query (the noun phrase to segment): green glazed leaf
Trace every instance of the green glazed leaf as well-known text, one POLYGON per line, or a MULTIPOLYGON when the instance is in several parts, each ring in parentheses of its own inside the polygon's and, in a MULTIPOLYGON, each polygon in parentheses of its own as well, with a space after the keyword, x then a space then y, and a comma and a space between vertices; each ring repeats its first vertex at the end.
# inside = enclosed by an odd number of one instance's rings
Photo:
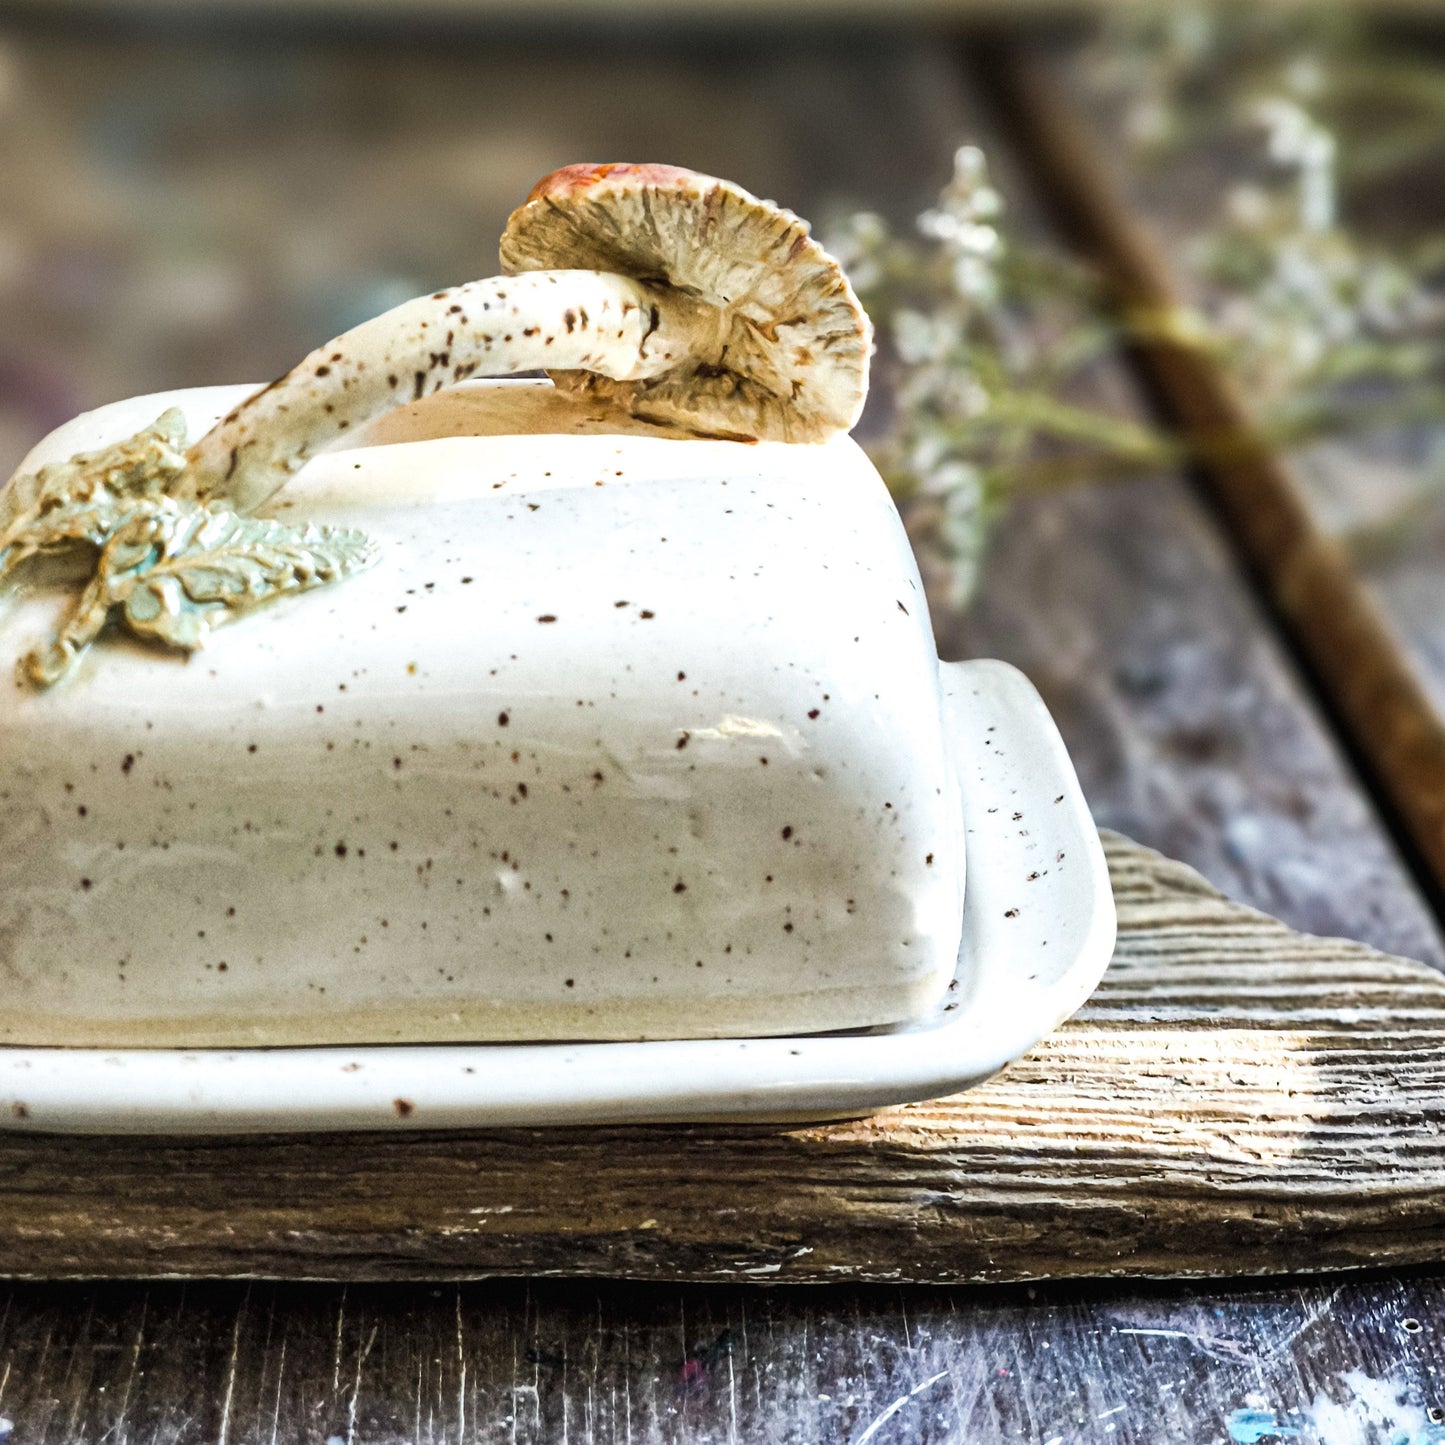
POLYGON ((374 542, 358 531, 259 519, 174 495, 186 471, 185 422, 179 409, 170 409, 151 426, 125 441, 17 476, 0 493, 0 580, 29 556, 83 544, 96 550, 96 569, 53 641, 25 657, 22 666, 33 682, 49 686, 65 675, 115 612, 132 632, 189 652, 202 647, 212 628, 277 598, 323 586, 370 566, 380 554, 374 542))
POLYGON ((100 549, 137 500, 163 496, 184 471, 186 425, 181 411, 172 407, 151 426, 117 444, 14 477, 0 493, 0 578, 30 556, 80 542, 100 549))
POLYGON ((380 553, 362 532, 252 518, 197 503, 166 497, 133 503, 130 512, 101 550, 97 573, 52 644, 25 659, 26 670, 35 682, 48 686, 64 675, 101 629, 114 607, 131 631, 189 652, 201 648, 214 627, 277 598, 322 586, 370 566, 380 553))

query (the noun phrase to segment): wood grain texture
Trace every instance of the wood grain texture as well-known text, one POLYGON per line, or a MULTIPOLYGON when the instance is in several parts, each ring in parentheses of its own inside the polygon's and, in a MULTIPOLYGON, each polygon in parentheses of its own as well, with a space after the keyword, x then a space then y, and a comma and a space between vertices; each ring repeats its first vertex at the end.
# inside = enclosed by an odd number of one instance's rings
MULTIPOLYGON (((1445 490, 1438 455, 1439 426, 1414 424, 1364 425, 1283 452, 1297 500, 1322 538, 1336 545, 1375 608, 1434 717, 1445 718, 1445 490)), ((1201 235, 1218 227, 1249 155, 1221 138, 1165 160, 1143 156, 1135 145, 1107 145, 1107 160, 1114 184, 1129 209, 1130 223, 1148 238, 1157 257, 1186 258, 1201 235)), ((1426 241, 1441 230, 1439 175, 1445 150, 1439 147, 1364 179, 1349 180, 1341 204, 1355 240, 1364 247, 1389 249, 1426 241)), ((1104 97, 1085 56, 1073 50, 1059 68, 1070 104, 1084 112, 1096 136, 1115 135, 1124 123, 1119 104, 1104 97)), ((1187 306, 1211 315, 1221 302, 1208 277, 1186 261, 1171 264, 1169 278, 1187 306)), ((1371 127, 1390 121, 1360 110, 1339 137, 1342 156, 1358 158, 1379 142, 1371 127)), ((1381 55, 1382 78, 1390 61, 1381 55)))
POLYGON ((1039 688, 1060 728, 1097 821, 1197 867, 1218 887, 1308 932, 1348 936, 1439 966, 1445 959, 1437 925, 1408 877, 1362 788, 1245 585, 1211 517, 1181 478, 1162 476, 1019 499, 995 525, 975 602, 964 617, 935 614, 942 656, 999 656, 1020 666, 1039 688))
MULTIPOLYGON (((1219 889, 1306 932, 1351 937, 1391 952, 1445 966, 1440 926, 1401 857, 1355 767, 1240 565, 1237 549, 1196 487, 1180 474, 1162 473, 1134 480, 1105 482, 1013 497, 992 523, 975 596, 965 612, 933 607, 941 657, 998 656, 1018 665, 1037 684, 1062 732, 1097 821, 1197 868, 1219 889)), ((1024 164, 1007 128, 969 118, 962 134, 982 141, 1016 229, 1038 241, 1050 234, 1050 196, 1024 164)), ((1145 420, 1145 401, 1122 357, 1109 356, 1075 378, 1071 400, 1110 414, 1145 420)), ((959 41, 963 57, 985 64, 989 31, 974 29, 959 41)), ((961 98, 978 103, 971 65, 962 71, 961 98)))
POLYGON ((1030 1445, 1220 1445, 1232 1424, 1277 1417, 1294 1445, 1391 1442, 1436 1445, 1445 1400, 1437 1364, 1445 1301, 1439 1278, 1402 1277, 1205 1293, 1111 1288, 968 1289, 684 1287, 574 1282, 343 1286, 235 1283, 0 1287, 0 1420, 10 1422, 9 1445, 268 1445, 470 1445, 474 1442, 591 1445, 1030 1445))
POLYGON ((1437 716, 1445 717, 1445 488, 1440 487, 1445 475, 1425 449, 1436 444, 1436 433, 1417 430, 1321 441, 1290 453, 1290 463, 1320 524, 1346 549, 1361 579, 1380 608, 1437 716))
POLYGON ((1006 43, 982 48, 977 68, 1061 229, 1098 263, 1124 312, 1146 319, 1135 344, 1143 376, 1199 456, 1198 476, 1283 627, 1339 721, 1344 737, 1431 877, 1437 895, 1445 888, 1445 724, 1391 626, 1343 547, 1320 524, 1288 462, 1258 438, 1250 408, 1210 353, 1182 338, 1186 330, 1162 323, 1185 312, 1183 292, 1162 252, 1127 206, 1104 147, 1079 109, 1069 102, 1062 78, 1034 51, 1006 43))
POLYGON ((561 1274, 732 1281, 948 1281, 1084 1275, 1242 1274, 1438 1260, 1445 1212, 1445 981, 1428 968, 1351 943, 1310 938, 1220 897, 1193 872, 1115 836, 1107 841, 1122 923, 1116 963, 1084 1014, 985 1087, 852 1123, 807 1127, 650 1127, 195 1141, 9 1135, 0 1141, 0 1271, 13 1276, 188 1275, 379 1279, 561 1274))

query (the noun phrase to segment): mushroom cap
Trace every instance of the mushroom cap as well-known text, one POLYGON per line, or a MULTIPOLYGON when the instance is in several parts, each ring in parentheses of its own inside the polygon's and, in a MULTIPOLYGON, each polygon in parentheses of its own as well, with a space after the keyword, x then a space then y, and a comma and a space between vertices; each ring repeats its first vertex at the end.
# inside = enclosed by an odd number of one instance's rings
POLYGON ((557 385, 607 400, 634 415, 712 435, 804 442, 820 441, 855 424, 866 394, 872 335, 870 324, 838 263, 811 238, 807 222, 729 182, 656 163, 566 166, 541 180, 509 219, 499 247, 504 271, 587 269, 624 274, 692 300, 701 317, 692 351, 672 369, 646 379, 622 381, 577 369, 549 373, 557 385))

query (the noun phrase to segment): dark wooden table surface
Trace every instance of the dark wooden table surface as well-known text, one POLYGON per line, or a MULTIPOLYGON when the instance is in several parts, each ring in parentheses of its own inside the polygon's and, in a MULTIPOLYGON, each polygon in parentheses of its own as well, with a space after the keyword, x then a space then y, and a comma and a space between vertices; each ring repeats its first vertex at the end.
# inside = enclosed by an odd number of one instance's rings
MULTIPOLYGON (((80 408, 144 389, 272 376, 322 336, 405 296, 490 270, 503 216, 539 173, 576 158, 661 157, 734 177, 810 216, 862 204, 903 220, 930 200, 960 139, 981 139, 1022 212, 1038 211, 1027 179, 972 96, 954 37, 799 26, 742 40, 714 27, 661 36, 640 25, 539 34, 462 25, 420 37, 400 25, 247 27, 0 14, 0 474, 39 433, 80 408)), ((1440 1278, 1414 1273, 1245 1284, 903 1290, 489 1282, 440 1287, 178 1283, 0 1284, 0 1441, 854 1441, 1387 1441, 1445 1441, 1440 1278)), ((1000 522, 973 607, 935 616, 942 654, 1008 657, 1036 679, 1064 731, 1098 820, 1195 865, 1221 888, 1308 931, 1346 935, 1441 965, 1440 928, 1374 799, 1214 515, 1187 477, 1162 475, 1020 501, 1000 522)), ((1124 410, 1140 404, 1122 363, 1098 379, 1124 410)))

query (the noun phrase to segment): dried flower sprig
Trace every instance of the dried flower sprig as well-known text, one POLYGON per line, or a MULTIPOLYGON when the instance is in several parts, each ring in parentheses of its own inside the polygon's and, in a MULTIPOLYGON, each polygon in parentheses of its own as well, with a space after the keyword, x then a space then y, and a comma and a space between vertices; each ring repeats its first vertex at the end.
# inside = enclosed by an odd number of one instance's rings
MULTIPOLYGON (((1108 29, 1095 79, 1129 98, 1120 130, 1133 142, 1135 160, 1165 155, 1214 201, 1181 251, 1198 303, 1192 313, 1125 320, 1130 328, 1164 324, 1174 336, 1215 351, 1250 399, 1256 420, 1250 438, 1210 437, 1211 453, 1268 442, 1282 449, 1340 433, 1445 421, 1445 244, 1382 245, 1355 234, 1341 219, 1341 181, 1363 173, 1316 109, 1346 111, 1378 89, 1379 70, 1341 60, 1359 40, 1354 22, 1326 19, 1301 48, 1297 19, 1269 15, 1228 22, 1195 6, 1123 22, 1133 43, 1121 43, 1119 23, 1108 29), (1230 182, 1220 158, 1250 177, 1230 182)), ((895 406, 885 433, 870 449, 897 496, 910 502, 910 526, 920 541, 947 559, 950 601, 967 599, 991 518, 1009 495, 1043 486, 1134 474, 1189 458, 1183 440, 1073 397, 1091 362, 1124 339, 1110 307, 1088 273, 1014 234, 980 150, 964 147, 937 205, 919 218, 916 237, 897 237, 876 214, 854 215, 832 239, 878 329, 895 406)), ((1420 83, 1408 61, 1390 70, 1385 84, 1409 135, 1439 138, 1445 121, 1445 87, 1420 83)), ((1375 162, 1406 153, 1383 143, 1378 126, 1373 133, 1375 162)))
POLYGON ((1239 183, 1227 193, 1225 218, 1186 250, 1185 258, 1199 280, 1211 332, 1241 385, 1259 407, 1264 428, 1286 444, 1328 432, 1355 431, 1404 419, 1445 419, 1436 383, 1445 371, 1445 296, 1434 283, 1430 265, 1423 252, 1369 244, 1340 222, 1337 203, 1337 139, 1297 102, 1278 97, 1257 103, 1253 113, 1278 176, 1273 184, 1239 183))
POLYGON ((1419 46, 1391 43, 1367 7, 1343 5, 1222 6, 1195 2, 1163 7, 1111 7, 1104 15, 1079 67, 1094 98, 1108 108, 1135 161, 1166 160, 1175 164, 1182 153, 1217 146, 1259 100, 1277 97, 1302 105, 1337 137, 1348 138, 1339 155, 1342 178, 1350 186, 1377 178, 1439 151, 1445 128, 1445 94, 1437 58, 1419 46))
POLYGON ((1199 337, 1215 349, 1251 400, 1262 432, 1279 446, 1408 422, 1445 421, 1445 298, 1441 239, 1374 241, 1348 220, 1350 188, 1408 159, 1425 142, 1438 148, 1445 129, 1445 93, 1436 67, 1377 44, 1367 23, 1349 6, 1302 13, 1279 7, 1257 12, 1188 6, 1111 20, 1083 69, 1097 97, 1114 112, 1144 184, 1170 188, 1164 208, 1198 229, 1180 254, 1199 309, 1199 337), (1209 212, 1190 216, 1184 188, 1214 198, 1209 212))
POLYGON ((829 236, 829 245, 845 266, 880 335, 882 372, 892 380, 892 426, 869 448, 895 495, 909 503, 910 524, 919 540, 947 560, 947 600, 959 605, 972 589, 988 523, 1007 496, 1065 481, 1154 466, 1174 455, 1171 442, 1147 424, 1068 397, 1090 364, 1113 348, 1118 336, 1087 270, 1008 234, 1003 197, 992 183, 982 150, 966 145, 955 154, 953 174, 935 205, 918 218, 916 236, 899 236, 872 212, 853 215, 829 236))

